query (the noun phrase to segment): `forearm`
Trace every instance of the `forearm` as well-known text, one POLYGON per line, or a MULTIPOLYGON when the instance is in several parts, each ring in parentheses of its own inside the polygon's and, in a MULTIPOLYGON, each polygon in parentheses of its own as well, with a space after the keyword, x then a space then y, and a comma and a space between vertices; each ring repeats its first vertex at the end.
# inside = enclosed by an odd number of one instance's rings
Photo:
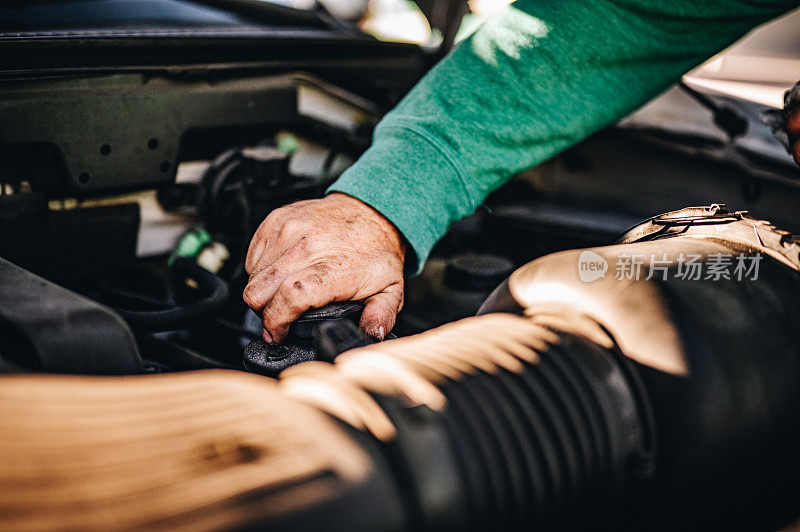
POLYGON ((743 35, 748 29, 794 6, 798 3, 678 0, 657 3, 641 0, 585 2, 581 0, 520 0, 488 23, 437 65, 377 127, 372 148, 330 188, 355 196, 380 211, 406 236, 420 267, 433 246, 453 222, 472 212, 483 199, 517 172, 541 162, 623 116, 661 92, 680 75, 743 35))

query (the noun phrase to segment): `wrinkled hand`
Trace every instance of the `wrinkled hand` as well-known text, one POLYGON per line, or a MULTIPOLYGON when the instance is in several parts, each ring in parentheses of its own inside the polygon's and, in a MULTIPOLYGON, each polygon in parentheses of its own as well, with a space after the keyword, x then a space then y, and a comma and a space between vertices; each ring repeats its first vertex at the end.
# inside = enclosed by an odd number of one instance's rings
POLYGON ((798 165, 800 165, 800 81, 787 95, 786 99, 785 118, 785 124, 789 137, 790 145, 790 149, 794 158, 798 165))
POLYGON ((360 324, 365 333, 381 338, 391 330, 403 302, 403 269, 405 244, 397 229, 379 213, 361 201, 341 193, 334 193, 322 199, 302 201, 285 206, 270 213, 255 233, 246 257, 246 269, 250 278, 243 295, 245 302, 263 316, 263 338, 267 343, 280 342, 285 338, 290 324, 306 310, 321 307, 334 301, 363 300, 365 305, 360 324))

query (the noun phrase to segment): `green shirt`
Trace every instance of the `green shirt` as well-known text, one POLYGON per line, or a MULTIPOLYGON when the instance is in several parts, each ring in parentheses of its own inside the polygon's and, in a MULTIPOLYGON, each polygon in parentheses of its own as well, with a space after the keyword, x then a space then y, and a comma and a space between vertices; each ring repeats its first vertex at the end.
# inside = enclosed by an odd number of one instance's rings
POLYGON ((486 196, 517 173, 554 155, 622 117, 663 91, 684 73, 735 41, 751 28, 798 5, 797 0, 519 0, 491 19, 435 66, 377 126, 371 148, 329 188, 356 197, 385 215, 403 233, 415 255, 408 266, 420 269, 435 243, 444 235, 452 223, 473 212, 486 196))

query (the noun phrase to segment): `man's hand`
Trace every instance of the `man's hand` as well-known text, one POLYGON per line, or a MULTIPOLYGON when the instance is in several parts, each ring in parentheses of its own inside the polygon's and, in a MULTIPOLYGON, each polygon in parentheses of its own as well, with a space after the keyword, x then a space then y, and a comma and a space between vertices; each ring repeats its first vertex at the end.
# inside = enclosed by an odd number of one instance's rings
POLYGON ((789 139, 790 149, 794 158, 798 165, 800 165, 800 81, 788 95, 787 93, 785 115, 785 124, 789 139))
POLYGON ((323 199, 302 201, 274 210, 258 228, 250 245, 246 259, 246 269, 250 278, 243 295, 245 301, 253 310, 262 312, 265 342, 271 343, 283 341, 291 323, 307 309, 321 307, 333 301, 364 300, 365 306, 359 325, 368 334, 381 338, 391 330, 403 302, 403 269, 405 246, 403 239, 395 227, 379 213, 361 201, 341 193, 333 193, 323 199))

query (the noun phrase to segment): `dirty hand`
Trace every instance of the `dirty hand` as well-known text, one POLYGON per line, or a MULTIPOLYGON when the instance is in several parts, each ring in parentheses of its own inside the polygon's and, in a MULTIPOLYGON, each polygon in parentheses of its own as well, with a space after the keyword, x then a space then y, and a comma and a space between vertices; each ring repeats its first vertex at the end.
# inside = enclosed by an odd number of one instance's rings
POLYGON ((794 158, 798 165, 800 165, 800 81, 786 96, 785 117, 785 126, 788 133, 790 149, 794 158))
POLYGON ((255 311, 262 312, 265 342, 271 343, 283 341, 291 323, 307 309, 321 307, 333 301, 364 300, 365 307, 360 322, 361 328, 368 334, 381 338, 390 331, 403 302, 403 268, 405 248, 404 241, 397 229, 383 216, 365 203, 344 194, 334 193, 322 199, 301 201, 272 211, 256 231, 246 256, 246 269, 250 278, 243 295, 245 302, 255 311))

